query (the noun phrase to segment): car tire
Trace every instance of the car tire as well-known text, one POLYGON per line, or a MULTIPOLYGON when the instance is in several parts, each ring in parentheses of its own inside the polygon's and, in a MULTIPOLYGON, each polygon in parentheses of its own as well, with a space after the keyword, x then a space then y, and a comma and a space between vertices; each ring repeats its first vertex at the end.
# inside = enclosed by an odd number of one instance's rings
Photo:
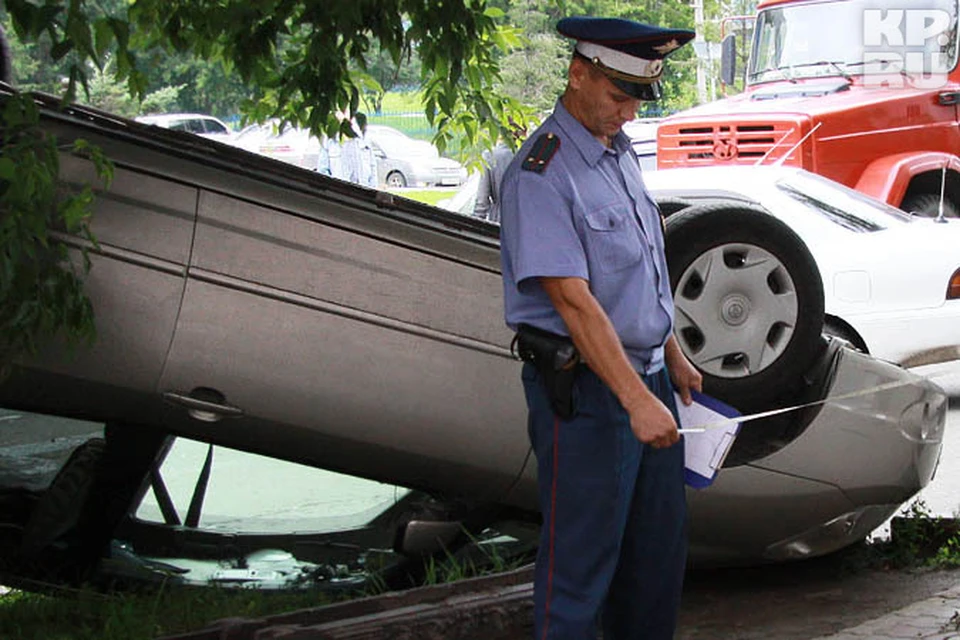
POLYGON ((738 408, 754 410, 777 396, 785 383, 804 374, 820 351, 824 321, 824 292, 819 269, 804 242, 788 226, 761 208, 735 203, 707 203, 689 207, 666 219, 666 253, 676 309, 675 335, 683 351, 702 374, 704 391, 738 408))
POLYGON ((403 188, 407 187, 407 181, 405 176, 400 171, 392 171, 386 176, 385 183, 388 188, 403 188))
POLYGON ((668 217, 675 214, 684 209, 690 207, 692 203, 684 199, 673 197, 666 197, 657 199, 656 203, 662 215, 668 217))
MULTIPOLYGON (((940 199, 939 194, 927 193, 918 193, 905 197, 900 208, 906 212, 915 214, 921 217, 937 218, 939 214, 940 199)), ((960 217, 960 210, 955 202, 949 199, 945 199, 943 205, 944 217, 951 218, 956 218, 960 217)))

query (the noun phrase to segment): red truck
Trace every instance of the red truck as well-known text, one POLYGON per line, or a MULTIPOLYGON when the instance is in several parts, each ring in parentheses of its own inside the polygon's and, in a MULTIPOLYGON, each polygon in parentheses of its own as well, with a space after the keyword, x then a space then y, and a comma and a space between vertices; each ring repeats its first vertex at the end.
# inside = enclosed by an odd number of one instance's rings
MULTIPOLYGON (((754 164, 779 162, 804 167, 908 211, 929 215, 957 216, 960 211, 960 121, 960 71, 957 67, 958 0, 760 0, 742 93, 664 118, 658 130, 658 165, 660 169, 715 164, 754 164)), ((727 36, 722 45, 722 74, 725 85, 735 82, 736 36, 727 36)))

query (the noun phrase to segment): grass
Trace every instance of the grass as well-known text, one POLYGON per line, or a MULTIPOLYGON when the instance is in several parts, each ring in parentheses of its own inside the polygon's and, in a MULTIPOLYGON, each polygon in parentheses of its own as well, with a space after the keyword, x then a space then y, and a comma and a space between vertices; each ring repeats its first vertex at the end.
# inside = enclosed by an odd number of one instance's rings
MULTIPOLYGON (((223 618, 255 618, 324 605, 346 598, 381 593, 386 587, 373 577, 367 589, 350 594, 342 592, 338 597, 318 591, 281 592, 277 591, 207 587, 173 587, 151 591, 105 594, 94 589, 62 590, 55 596, 13 590, 0 596, 0 640, 144 640, 200 630, 223 618)), ((423 580, 428 585, 452 582, 466 578, 515 569, 529 561, 528 555, 516 554, 516 545, 496 538, 480 540, 471 537, 472 544, 456 553, 447 552, 443 558, 428 562, 423 580)))
POLYGON ((919 499, 910 503, 901 515, 894 519, 889 539, 870 540, 842 551, 848 571, 856 571, 866 568, 890 570, 907 570, 923 568, 944 569, 955 569, 960 567, 960 534, 957 520, 952 518, 941 518, 933 516, 925 503, 919 499))
POLYGON ((16 591, 0 596, 0 638, 7 640, 138 640, 199 630, 217 620, 229 617, 256 617, 327 604, 326 595, 315 592, 285 593, 250 590, 207 588, 179 588, 150 592, 107 595, 91 590, 82 590, 55 596, 16 591))
POLYGON ((452 197, 457 190, 448 188, 442 189, 407 189, 394 192, 398 195, 414 200, 431 205, 435 205, 440 201, 452 197))
POLYGON ((383 112, 421 113, 424 109, 420 92, 389 92, 384 95, 382 106, 383 112))

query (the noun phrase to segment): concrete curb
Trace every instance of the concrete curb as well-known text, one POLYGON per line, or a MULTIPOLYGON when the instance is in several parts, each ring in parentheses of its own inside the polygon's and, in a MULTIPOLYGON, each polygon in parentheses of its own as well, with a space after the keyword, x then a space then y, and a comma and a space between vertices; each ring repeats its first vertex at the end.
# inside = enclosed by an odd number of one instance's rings
POLYGON ((931 597, 922 600, 880 617, 831 635, 819 636, 809 640, 947 640, 960 639, 960 584, 931 597))

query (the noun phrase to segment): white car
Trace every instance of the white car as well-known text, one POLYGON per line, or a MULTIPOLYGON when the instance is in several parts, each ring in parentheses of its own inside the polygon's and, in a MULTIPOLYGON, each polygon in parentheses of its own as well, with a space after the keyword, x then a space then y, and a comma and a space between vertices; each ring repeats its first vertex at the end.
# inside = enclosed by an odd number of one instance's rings
POLYGON ((321 141, 308 130, 290 125, 281 128, 278 120, 270 120, 261 124, 254 123, 244 127, 230 143, 248 151, 303 168, 316 171, 321 149, 321 141))
POLYGON ((459 186, 467 180, 467 170, 461 164, 449 158, 441 157, 436 147, 428 142, 412 138, 397 129, 383 125, 368 125, 366 131, 367 138, 373 146, 378 158, 378 174, 379 184, 394 188, 433 186, 459 186))
POLYGON ((136 121, 173 130, 184 131, 223 142, 228 142, 234 137, 234 133, 229 126, 214 116, 191 113, 173 113, 171 114, 156 114, 137 117, 136 121))
POLYGON ((685 350, 724 392, 739 385, 747 396, 769 393, 768 389, 808 364, 807 353, 823 327, 827 333, 842 337, 864 352, 906 367, 960 358, 960 220, 914 217, 828 179, 797 168, 762 166, 659 170, 645 175, 646 183, 666 216, 668 254, 677 307, 677 334, 685 350))

